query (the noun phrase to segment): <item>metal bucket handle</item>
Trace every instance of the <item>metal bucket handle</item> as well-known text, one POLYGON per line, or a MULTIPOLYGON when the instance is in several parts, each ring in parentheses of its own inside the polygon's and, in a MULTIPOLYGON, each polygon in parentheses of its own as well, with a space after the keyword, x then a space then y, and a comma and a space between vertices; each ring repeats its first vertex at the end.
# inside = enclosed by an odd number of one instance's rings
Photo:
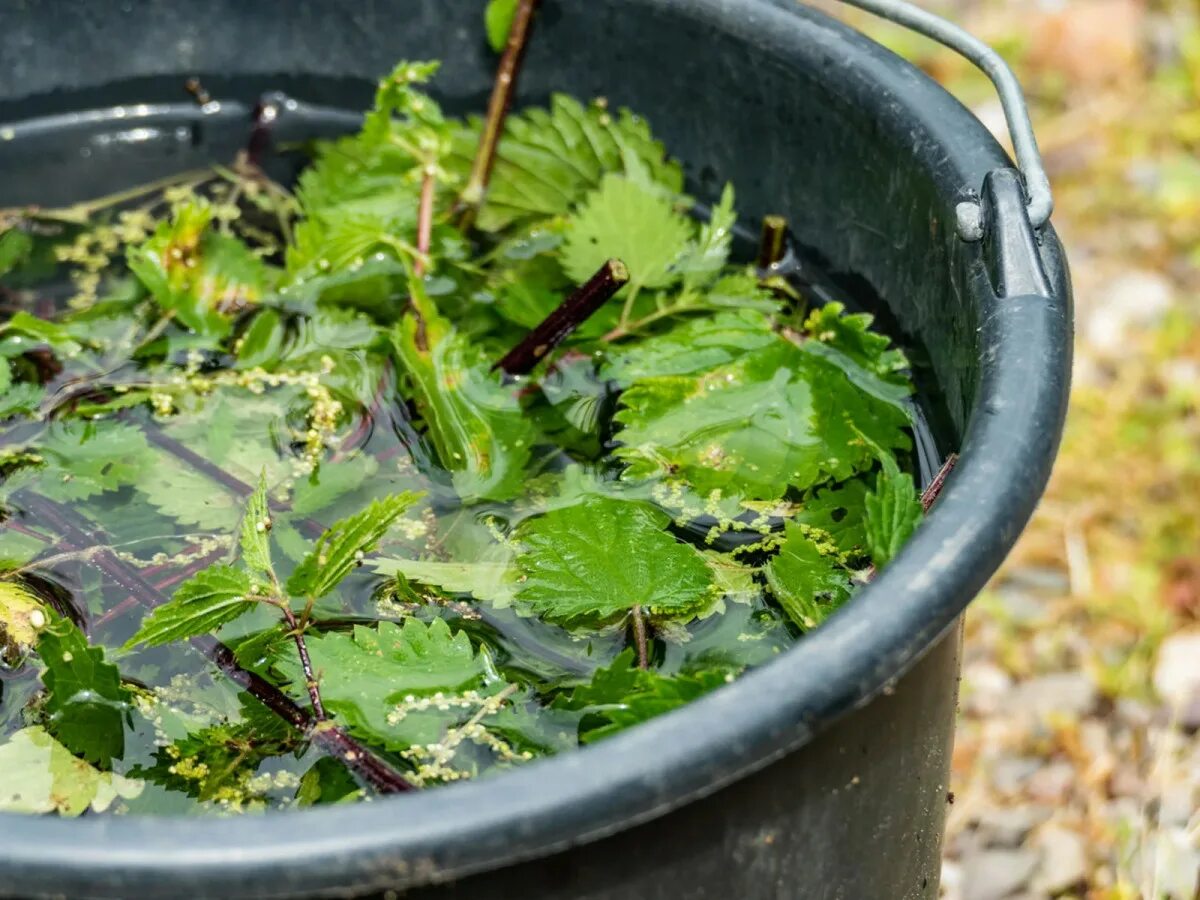
MULTIPOLYGON (((953 50, 974 64, 986 74, 998 92, 1019 166, 1025 181, 1028 220, 1035 230, 1047 224, 1053 210, 1053 198, 1022 89, 1010 67, 995 50, 957 25, 902 0, 840 0, 845 4, 859 8, 921 34, 953 50)), ((966 200, 956 206, 958 233, 963 240, 974 243, 984 237, 983 208, 979 200, 966 200)))

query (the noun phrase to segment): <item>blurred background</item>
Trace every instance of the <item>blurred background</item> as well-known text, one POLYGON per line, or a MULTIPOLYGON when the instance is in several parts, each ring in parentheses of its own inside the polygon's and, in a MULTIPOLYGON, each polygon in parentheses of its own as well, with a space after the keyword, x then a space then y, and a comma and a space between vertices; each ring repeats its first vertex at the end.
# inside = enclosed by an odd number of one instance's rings
MULTIPOLYGON (((1200 418, 1200 4, 1193 0, 918 0, 985 39, 1010 61, 1025 87, 1057 199, 1054 222, 1069 252, 1075 285, 1077 337, 1072 404, 1065 441, 1047 497, 1006 567, 969 612, 942 892, 949 900, 1200 898, 1200 418)), ((827 5, 942 81, 1001 137, 1003 114, 986 80, 959 58, 927 41, 827 5)))

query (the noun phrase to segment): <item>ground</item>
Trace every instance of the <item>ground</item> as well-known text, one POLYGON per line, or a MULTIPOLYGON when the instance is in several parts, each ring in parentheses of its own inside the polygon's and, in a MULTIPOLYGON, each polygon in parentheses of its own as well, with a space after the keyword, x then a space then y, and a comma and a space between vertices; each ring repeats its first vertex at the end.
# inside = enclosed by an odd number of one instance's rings
MULTIPOLYGON (((923 0, 923 4, 960 22, 1003 52, 1026 86, 1057 201, 1054 221, 1068 250, 1075 283, 1078 337, 1071 410, 1062 452, 1045 500, 1007 565, 968 613, 961 702, 943 875, 943 896, 949 900, 1200 898, 1200 463, 1200 21, 1200 6, 1184 0, 923 0)), ((966 63, 924 41, 851 17, 948 85, 997 133, 1004 129, 1000 105, 966 63)))

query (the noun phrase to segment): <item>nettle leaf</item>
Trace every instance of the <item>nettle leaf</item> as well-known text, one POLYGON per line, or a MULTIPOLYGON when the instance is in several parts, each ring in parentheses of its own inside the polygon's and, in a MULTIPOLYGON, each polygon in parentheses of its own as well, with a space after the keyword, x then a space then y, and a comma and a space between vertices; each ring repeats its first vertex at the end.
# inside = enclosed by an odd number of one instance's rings
POLYGON ((864 496, 864 522, 866 543, 873 563, 878 569, 887 564, 907 541, 923 518, 923 510, 920 495, 910 474, 901 471, 892 455, 882 454, 882 467, 873 490, 864 496))
POLYGON ((585 282, 610 258, 620 259, 627 267, 631 278, 626 291, 669 287, 680 279, 675 264, 687 253, 693 250, 692 240, 695 230, 693 223, 675 210, 671 199, 626 177, 611 174, 604 177, 598 189, 589 195, 570 224, 561 252, 561 260, 564 270, 571 279, 579 283, 585 282))
POLYGON ((273 575, 273 570, 270 551, 270 532, 271 522, 267 496, 265 471, 260 477, 259 483, 247 502, 241 525, 240 546, 243 561, 254 573, 269 577, 273 575))
POLYGON ((499 377, 490 371, 492 362, 480 348, 430 310, 424 317, 428 351, 418 348, 416 319, 409 314, 400 324, 395 340, 396 354, 411 380, 413 392, 430 441, 442 466, 451 473, 455 490, 464 503, 509 499, 520 492, 536 433, 520 405, 517 389, 502 384, 499 377))
POLYGON ((701 553, 691 546, 679 542, 665 530, 670 517, 647 504, 600 498, 589 498, 574 506, 554 510, 526 521, 518 530, 515 541, 523 550, 516 556, 521 578, 516 592, 519 604, 551 621, 569 625, 605 623, 619 620, 637 605, 652 619, 686 621, 710 603, 713 577, 701 553))
POLYGON ((192 525, 201 529, 228 533, 236 529, 242 513, 242 500, 236 495, 204 474, 164 455, 160 455, 138 473, 134 482, 135 487, 146 499, 148 503, 164 515, 182 525, 192 525))
POLYGON ((866 536, 864 524, 866 498, 868 487, 865 478, 860 477, 834 487, 827 487, 813 491, 793 517, 795 523, 823 532, 834 544, 841 553, 854 555, 861 554, 866 546, 866 536))
POLYGON ((518 4, 518 0, 489 0, 485 13, 485 26, 489 43, 494 51, 501 52, 505 47, 518 4))
POLYGON ((358 489, 363 483, 376 474, 379 465, 372 456, 363 456, 343 462, 323 462, 307 477, 297 483, 293 494, 292 511, 295 516, 306 516, 330 506, 340 498, 358 489))
MULTIPOLYGON (((357 734, 393 749, 436 741, 449 723, 457 719, 463 707, 456 703, 453 709, 441 710, 429 703, 427 709, 397 709, 408 698, 427 698, 440 693, 445 697, 483 687, 488 666, 472 645, 465 631, 454 633, 443 619, 434 619, 429 625, 409 618, 402 626, 384 621, 374 628, 356 625, 352 633, 308 634, 306 641, 314 672, 318 676, 323 704, 357 734)), ((295 650, 283 655, 276 666, 294 685, 303 685, 306 679, 295 650)))
POLYGON ((706 284, 716 277, 727 264, 732 246, 733 228, 736 222, 734 186, 727 183, 718 202, 711 210, 709 220, 700 227, 698 239, 683 255, 675 267, 683 276, 685 287, 694 288, 706 284))
POLYGON ((907 412, 860 390, 842 371, 780 337, 728 364, 689 374, 636 378, 621 397, 622 408, 614 418, 622 427, 615 437, 623 444, 614 453, 628 465, 625 478, 682 477, 701 497, 719 491, 748 500, 778 500, 788 485, 804 490, 830 479, 847 479, 873 465, 875 453, 871 446, 905 449, 909 446, 907 412))
POLYGON ((511 578, 513 565, 507 561, 484 561, 462 562, 391 558, 377 561, 374 571, 378 574, 394 577, 401 576, 408 580, 432 587, 449 594, 468 594, 479 600, 488 601, 499 607, 511 606, 515 588, 511 578))
POLYGON ((804 331, 812 339, 837 349, 867 370, 894 383, 907 384, 907 379, 903 373, 910 365, 902 350, 893 348, 887 336, 870 330, 874 318, 868 314, 846 314, 844 304, 832 302, 811 311, 804 324, 804 331))
MULTIPOLYGON (((645 120, 622 108, 615 116, 601 102, 585 106, 569 96, 558 94, 552 96, 549 109, 533 108, 508 116, 485 203, 475 224, 484 231, 499 231, 524 220, 564 215, 608 173, 624 173, 658 187, 669 196, 680 195, 683 187, 682 169, 676 161, 668 159, 663 146, 653 137, 645 120)), ((448 169, 463 178, 469 169, 479 142, 481 122, 474 117, 453 131, 452 154, 444 161, 448 169)))
POLYGON ((765 570, 768 586, 788 616, 802 629, 809 630, 817 626, 848 599, 851 587, 849 574, 836 555, 836 548, 816 542, 812 530, 789 521, 785 527, 785 539, 777 555, 771 559, 765 570))
POLYGON ((63 500, 84 500, 138 481, 152 464, 154 456, 143 433, 136 426, 110 422, 98 423, 68 421, 52 423, 44 435, 39 449, 47 459, 48 465, 38 488, 52 498, 63 500))
POLYGON ((46 690, 45 711, 47 729, 73 753, 102 768, 107 768, 124 753, 124 724, 128 707, 128 695, 117 667, 106 662, 103 649, 89 646, 86 637, 71 621, 54 616, 40 635, 37 646, 38 656, 46 667, 41 679, 46 690))
POLYGON ((19 310, 11 315, 4 323, 0 324, 0 334, 3 338, 0 342, 0 356, 13 357, 41 347, 48 347, 57 354, 68 358, 77 356, 83 348, 63 326, 51 321, 41 319, 23 310, 19 310))
MULTIPOLYGON (((28 234, 15 228, 6 228, 0 235, 0 276, 19 266, 29 257, 34 247, 33 238, 28 234)), ((492 0, 494 5, 504 0, 492 0)))
POLYGON ((127 648, 139 644, 154 646, 209 633, 247 613, 257 602, 252 596, 253 586, 249 575, 243 571, 226 565, 215 565, 201 571, 180 585, 171 600, 150 612, 143 620, 139 629, 127 642, 127 648))
POLYGON ((754 310, 720 311, 710 316, 699 317, 682 322, 663 334, 625 346, 611 353, 601 374, 626 388, 640 379, 699 373, 736 363, 748 354, 778 344, 770 317, 754 310))
POLYGON ((379 541, 390 528, 422 495, 412 492, 403 492, 373 502, 359 513, 338 521, 319 538, 314 547, 294 571, 286 583, 290 595, 320 598, 332 591, 361 562, 364 555, 374 550, 379 541))
POLYGON ((171 314, 191 330, 205 336, 222 337, 229 333, 232 314, 261 299, 270 282, 265 264, 240 239, 212 229, 213 209, 207 201, 198 200, 176 205, 171 221, 160 223, 154 235, 142 245, 128 250, 127 261, 130 269, 166 314, 171 314))
POLYGON ((75 756, 42 728, 34 726, 22 729, 11 735, 0 747, 0 811, 33 814, 55 813, 69 817, 78 816, 89 810, 99 813, 104 812, 120 800, 137 798, 145 787, 143 782, 99 770, 75 756))
POLYGON ((581 711, 585 714, 580 723, 580 740, 584 743, 592 743, 682 706, 732 681, 735 671, 727 668, 704 669, 694 673, 665 676, 654 671, 637 668, 632 649, 622 652, 610 666, 596 670, 590 683, 578 687, 569 695, 559 698, 555 705, 560 708, 581 711))

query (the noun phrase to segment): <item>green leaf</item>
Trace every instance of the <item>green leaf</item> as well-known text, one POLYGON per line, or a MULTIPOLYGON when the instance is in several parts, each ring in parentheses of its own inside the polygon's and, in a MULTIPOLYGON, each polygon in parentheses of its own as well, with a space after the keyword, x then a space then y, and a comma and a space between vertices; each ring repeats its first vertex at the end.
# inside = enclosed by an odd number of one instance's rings
POLYGON ((51 498, 65 500, 85 500, 98 494, 138 482, 152 466, 154 457, 141 430, 135 426, 111 422, 98 423, 67 421, 52 423, 43 437, 40 450, 47 458, 48 466, 39 488, 51 498))
POLYGON ((73 753, 102 768, 108 768, 114 758, 120 758, 124 752, 124 722, 128 705, 128 697, 117 668, 106 662, 102 648, 90 647, 81 631, 69 620, 55 616, 49 625, 41 632, 37 647, 38 654, 46 668, 41 677, 47 693, 44 709, 48 730, 73 753))
POLYGON ((72 755, 70 751, 41 728, 36 726, 22 729, 11 735, 0 747, 0 811, 33 814, 55 813, 69 817, 78 816, 88 810, 99 813, 107 811, 117 800, 136 798, 145 787, 142 782, 99 770, 72 755))
POLYGON ((267 577, 274 577, 270 551, 270 535, 271 519, 267 496, 266 472, 260 476, 259 483, 247 502, 241 525, 240 546, 243 560, 252 572, 267 577))
POLYGON ((680 280, 675 264, 686 254, 692 251, 693 224, 684 216, 676 212, 671 201, 660 194, 626 177, 611 174, 604 177, 598 189, 589 195, 568 229, 561 256, 563 268, 570 278, 579 283, 585 282, 610 258, 620 259, 627 266, 630 276, 629 291, 668 287, 680 280))
POLYGON ((0 233, 0 276, 21 265, 29 257, 34 245, 33 239, 29 234, 14 228, 10 228, 0 233))
POLYGON ((835 547, 819 544, 813 537, 813 531, 789 521, 785 528, 785 540, 778 553, 768 564, 765 570, 769 588, 789 617, 802 629, 809 630, 817 626, 848 599, 850 592, 849 574, 837 559, 835 547))
POLYGON ((0 331, 4 336, 4 340, 0 347, 0 356, 16 356, 40 347, 48 347, 56 353, 69 358, 77 355, 83 347, 61 325, 39 318, 21 309, 9 317, 0 327, 0 331))
POLYGON ((357 800, 363 796, 363 790, 356 781, 354 777, 342 762, 331 757, 322 757, 316 761, 302 777, 295 796, 299 806, 323 805, 357 800))
POLYGON ((356 490, 377 472, 378 464, 372 456, 363 457, 338 463, 324 462, 308 477, 297 483, 292 499, 292 513, 297 516, 306 516, 326 508, 343 496, 356 490))
POLYGON ((372 551, 394 522, 422 496, 412 492, 403 492, 375 501, 355 515, 340 520, 324 532, 314 547, 288 579, 287 590, 291 595, 319 598, 334 590, 356 565, 360 565, 364 555, 372 551))
POLYGON ((203 473, 189 467, 168 456, 161 455, 137 475, 134 485, 152 506, 164 515, 182 525, 193 525, 205 530, 228 533, 236 530, 242 514, 242 501, 238 496, 203 473))
POLYGON ((373 570, 378 574, 394 577, 401 576, 408 580, 433 587, 450 594, 469 594, 479 600, 487 601, 501 607, 511 605, 515 586, 510 579, 512 567, 510 562, 477 561, 473 562, 453 562, 391 558, 379 560, 373 570))
POLYGON ((494 51, 501 52, 505 47, 518 4, 518 0, 489 0, 485 13, 485 25, 489 43, 494 51))
MULTIPOLYGON (((747 500, 774 500, 781 496, 789 484, 802 491, 828 480, 849 478, 872 465, 876 456, 872 446, 907 449, 906 411, 860 390, 840 370, 779 336, 726 365, 687 374, 636 378, 620 399, 623 407, 614 418, 622 427, 616 436, 622 444, 614 454, 629 464, 624 477, 636 479, 672 477, 684 480, 702 497, 718 491, 747 500)), ((679 346, 678 328, 663 336, 679 346)), ((667 354, 684 366, 683 354, 667 354)), ((658 337, 644 343, 653 347, 658 337)))
POLYGON ((625 650, 610 666, 596 670, 590 683, 578 687, 568 696, 560 698, 555 705, 561 708, 586 712, 580 726, 580 738, 583 743, 592 743, 682 706, 732 681, 734 672, 726 668, 703 669, 696 672, 667 677, 651 670, 636 669, 633 650, 625 650))
POLYGON ((683 275, 685 287, 694 288, 707 284, 720 273, 728 261, 732 245, 733 229, 737 219, 734 204, 735 193, 732 184, 727 183, 717 204, 712 208, 709 220, 701 226, 698 240, 683 255, 676 267, 683 275))
POLYGON ((892 559, 915 530, 924 515, 921 500, 911 475, 900 470, 894 458, 889 454, 881 454, 883 470, 878 474, 874 490, 866 494, 864 501, 865 510, 864 519, 866 541, 873 564, 879 569, 892 559))
POLYGON ((551 621, 566 624, 600 623, 618 620, 637 605, 652 618, 662 620, 685 620, 691 618, 711 600, 712 575, 699 550, 681 543, 664 530, 669 521, 666 514, 643 503, 590 497, 577 505, 555 510, 526 521, 517 532, 516 542, 523 548, 517 559, 521 577, 517 592, 518 603, 551 621))
POLYGON ((250 598, 253 588, 249 575, 242 571, 225 565, 215 565, 201 571, 183 583, 168 602, 150 612, 143 620, 139 629, 127 642, 127 648, 139 644, 154 646, 209 633, 249 611, 258 602, 250 598))
POLYGON ((904 384, 908 382, 903 373, 910 365, 903 352, 893 348, 887 336, 870 330, 874 318, 867 314, 846 314, 844 304, 832 302, 812 310, 804 324, 804 331, 812 339, 836 349, 870 372, 894 383, 904 384))
POLYGON ((793 518, 796 523, 823 532, 842 554, 860 555, 866 546, 866 536, 864 527, 865 501, 868 489, 865 479, 861 477, 845 482, 839 486, 822 488, 815 491, 804 502, 793 518))
POLYGON ((398 359, 411 379, 413 393, 431 443, 443 468, 451 472, 455 490, 464 503, 510 499, 520 491, 536 433, 522 409, 516 388, 504 385, 491 370, 492 359, 431 309, 423 315, 428 350, 418 347, 416 317, 405 316, 394 339, 398 359))
MULTIPOLYGON (((480 211, 476 226, 487 232, 499 231, 521 221, 564 215, 591 190, 598 186, 605 173, 623 173, 660 189, 668 196, 680 195, 683 187, 682 169, 677 162, 668 158, 662 145, 653 137, 645 120, 622 108, 615 116, 599 101, 585 107, 572 97, 558 94, 552 96, 549 109, 531 108, 507 117, 484 207, 480 211)), ((453 131, 452 155, 444 160, 448 169, 460 179, 465 179, 478 146, 481 122, 473 118, 453 131)))
MULTIPOLYGON (((439 693, 446 697, 482 687, 487 666, 464 632, 452 633, 445 621, 438 618, 427 624, 409 618, 403 626, 383 621, 374 628, 356 625, 352 633, 309 634, 306 641, 313 668, 318 677, 323 704, 357 734, 395 750, 436 741, 450 722, 457 721, 466 707, 457 703, 450 709, 438 709, 436 704, 416 704, 410 699, 403 714, 397 709, 407 698, 428 698, 439 693)), ((305 685, 305 675, 294 650, 280 660, 277 667, 295 685, 305 685)))

